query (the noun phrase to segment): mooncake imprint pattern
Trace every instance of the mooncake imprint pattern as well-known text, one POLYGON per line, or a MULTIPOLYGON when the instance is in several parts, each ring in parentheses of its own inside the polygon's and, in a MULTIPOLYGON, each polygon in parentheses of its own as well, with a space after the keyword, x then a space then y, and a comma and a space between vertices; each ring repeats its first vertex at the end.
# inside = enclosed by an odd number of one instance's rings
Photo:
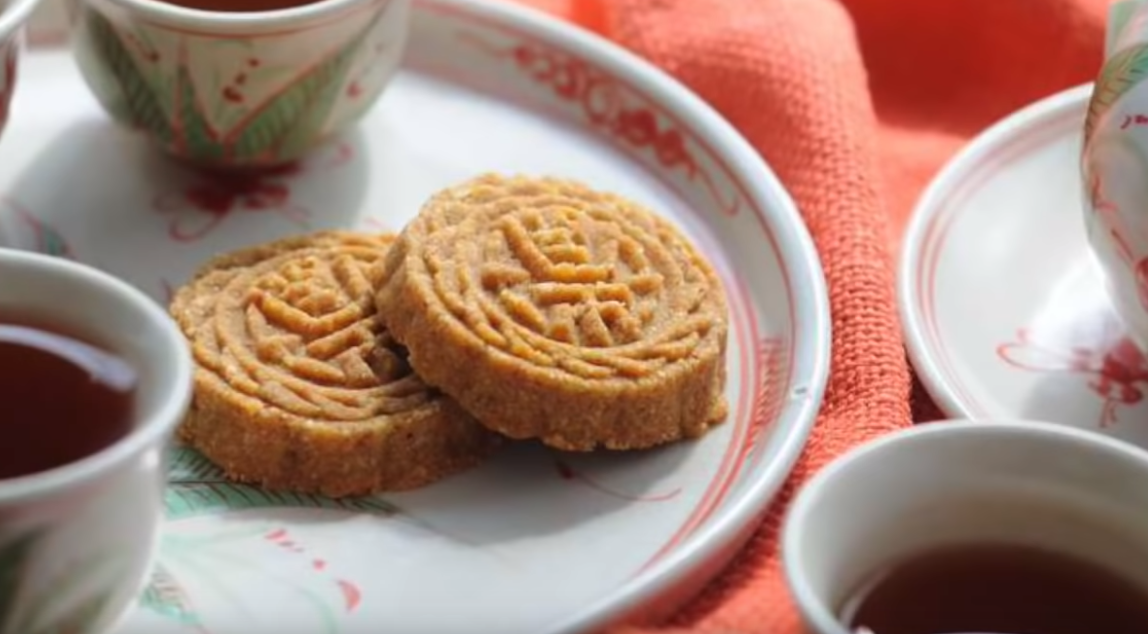
POLYGON ((727 334, 725 297, 713 269, 668 222, 627 200, 565 180, 487 175, 434 195, 400 237, 387 262, 388 280, 379 296, 379 311, 398 339, 410 348, 412 365, 425 380, 450 394, 487 426, 515 438, 535 437, 562 449, 638 448, 698 435, 724 417, 724 354, 727 334))
POLYGON ((375 295, 381 281, 383 258, 395 237, 325 232, 243 250, 211 261, 173 300, 171 312, 189 338, 198 367, 194 404, 180 431, 181 437, 235 478, 272 487, 337 496, 414 488, 475 464, 492 446, 495 438, 451 401, 411 373, 403 351, 385 330, 375 311, 375 295))

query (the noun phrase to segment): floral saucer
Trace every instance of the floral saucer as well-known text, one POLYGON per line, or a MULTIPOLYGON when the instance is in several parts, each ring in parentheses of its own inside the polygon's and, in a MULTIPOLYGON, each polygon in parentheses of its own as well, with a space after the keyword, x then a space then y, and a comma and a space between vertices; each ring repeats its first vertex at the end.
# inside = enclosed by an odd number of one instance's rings
MULTIPOLYGON (((1057 94, 1015 113, 981 135, 948 164, 923 195, 906 234, 899 275, 899 301, 911 359, 928 391, 948 416, 972 418, 1017 418, 1046 420, 1096 431, 1148 448, 1148 363, 1128 337, 1108 298, 1099 268, 1086 242, 1079 158, 1084 118, 1092 86, 1085 85, 1057 94)), ((1148 125, 1148 117, 1131 117, 1128 125, 1148 125)))

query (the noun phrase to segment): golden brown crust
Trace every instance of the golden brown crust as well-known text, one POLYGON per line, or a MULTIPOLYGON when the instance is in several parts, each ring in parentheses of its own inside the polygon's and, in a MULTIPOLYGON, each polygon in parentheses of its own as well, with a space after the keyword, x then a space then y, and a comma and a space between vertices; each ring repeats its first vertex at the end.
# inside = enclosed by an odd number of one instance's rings
POLYGON ((724 292, 711 266, 671 224, 630 201, 565 180, 486 175, 436 194, 405 229, 386 259, 386 280, 378 297, 379 312, 395 337, 410 350, 410 362, 420 376, 454 398, 488 427, 514 438, 535 438, 563 450, 636 449, 703 434, 727 415, 724 394, 727 316, 724 292))
POLYGON ((372 236, 341 232, 320 232, 246 249, 212 259, 174 298, 170 311, 190 341, 197 366, 193 404, 179 431, 181 439, 204 454, 232 478, 274 488, 338 497, 417 488, 477 464, 498 440, 451 400, 413 376, 403 354, 375 314, 374 296, 381 282, 383 256, 394 240, 394 235, 372 236))

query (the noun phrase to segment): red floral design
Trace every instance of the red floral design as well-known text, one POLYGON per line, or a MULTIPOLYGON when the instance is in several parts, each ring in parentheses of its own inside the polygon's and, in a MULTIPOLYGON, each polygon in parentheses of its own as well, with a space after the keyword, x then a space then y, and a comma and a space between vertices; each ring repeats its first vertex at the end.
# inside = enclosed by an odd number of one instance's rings
MULTIPOLYGON (((294 539, 287 529, 277 529, 264 535, 264 539, 274 544, 281 549, 290 553, 303 556, 309 556, 307 549, 294 539)), ((333 582, 342 594, 344 601, 344 608, 347 613, 353 612, 362 604, 362 590, 355 584, 344 579, 334 578, 333 582)), ((327 560, 312 557, 310 563, 313 570, 320 574, 327 574, 329 566, 327 560)))
POLYGON ((1066 372, 1078 374, 1088 379, 1087 386, 1102 399, 1103 405, 1099 421, 1100 427, 1104 428, 1118 423, 1118 408, 1137 405, 1143 400, 1148 384, 1148 363, 1138 348, 1125 337, 1106 349, 1094 349, 1082 346, 1055 346, 1037 340, 1028 330, 1023 329, 1018 332, 1016 341, 1003 344, 997 348, 997 355, 1008 364, 1024 370, 1043 372, 1066 372))
POLYGON ((124 43, 138 54, 140 58, 152 64, 158 63, 161 59, 160 53, 152 43, 145 40, 130 32, 124 32, 122 36, 124 37, 124 43))
POLYGON ((345 93, 347 97, 353 100, 361 98, 364 93, 363 83, 366 76, 376 68, 382 57, 388 54, 393 43, 391 42, 375 42, 370 49, 370 55, 367 61, 360 65, 360 70, 357 76, 349 82, 345 89, 345 93))
POLYGON ((1142 308, 1148 312, 1148 257, 1137 258, 1126 236, 1129 230, 1122 218, 1119 207, 1104 195, 1103 179, 1097 174, 1092 174, 1088 183, 1088 191, 1094 214, 1100 215, 1103 226, 1107 227, 1118 254, 1132 272, 1136 283, 1138 299, 1142 308))
POLYGON ((611 497, 632 502, 664 502, 675 498, 683 492, 680 487, 661 494, 634 494, 611 488, 599 483, 588 476, 573 468, 559 457, 555 456, 554 463, 557 473, 561 479, 568 481, 575 482, 611 497))
POLYGON ((1142 308, 1148 312, 1148 257, 1139 259, 1134 265, 1133 270, 1134 278, 1136 282, 1138 298, 1142 308))
POLYGON ((230 215, 237 212, 274 212, 299 225, 306 226, 311 212, 291 200, 291 180, 300 175, 339 168, 353 160, 353 150, 349 144, 340 144, 312 159, 267 170, 245 173, 202 173, 200 180, 179 192, 162 194, 153 201, 153 208, 160 213, 173 215, 168 228, 169 237, 178 242, 194 242, 208 235, 230 215))
POLYGON ((1136 114, 1125 115, 1119 127, 1122 131, 1134 126, 1139 127, 1148 125, 1148 115, 1138 113, 1136 114))
POLYGON ((746 436, 746 441, 741 450, 741 459, 746 461, 763 441, 762 431, 764 426, 775 421, 782 406, 782 392, 783 377, 782 372, 787 362, 785 357, 786 350, 782 337, 766 337, 761 340, 756 351, 758 359, 757 366, 761 372, 760 383, 756 389, 752 409, 750 428, 746 436))
POLYGON ((472 33, 463 32, 457 37, 490 55, 511 60, 524 73, 536 82, 548 86, 556 96, 579 107, 591 125, 634 149, 651 150, 654 157, 663 168, 682 171, 690 180, 699 179, 724 213, 732 217, 739 212, 740 200, 735 195, 730 202, 724 201, 710 174, 701 167, 689 148, 690 140, 656 105, 647 103, 622 81, 586 61, 538 42, 524 42, 505 46, 492 43, 472 33))

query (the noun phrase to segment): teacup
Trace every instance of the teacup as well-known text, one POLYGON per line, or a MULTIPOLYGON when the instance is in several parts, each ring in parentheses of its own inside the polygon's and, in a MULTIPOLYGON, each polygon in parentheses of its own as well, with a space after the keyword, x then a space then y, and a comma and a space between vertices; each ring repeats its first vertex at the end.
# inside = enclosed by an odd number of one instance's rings
POLYGON ((840 620, 847 603, 876 575, 912 558, 948 547, 985 544, 1008 544, 1049 550, 1094 564, 1148 591, 1148 453, 1125 443, 1078 429, 1047 423, 945 421, 901 431, 855 449, 826 467, 800 492, 786 518, 782 541, 784 569, 809 634, 852 634, 840 620))
POLYGON ((192 363, 185 339, 160 306, 138 290, 98 270, 63 259, 0 248, 0 316, 17 314, 21 320, 44 319, 60 329, 100 342, 135 367, 140 379, 134 398, 134 422, 126 435, 102 450, 54 468, 0 480, 0 634, 32 634, 36 632, 68 632, 94 634, 105 632, 135 605, 149 573, 161 518, 168 440, 188 407, 191 390, 192 363))
POLYGON ((1148 350, 1148 81, 1148 0, 1126 0, 1110 5, 1105 61, 1097 78, 1084 126, 1081 166, 1085 194, 1084 217, 1089 243, 1105 276, 1112 302, 1133 338, 1142 349, 1148 350))
POLYGON ((399 67, 409 27, 410 0, 322 0, 278 10, 249 12, 207 11, 154 0, 74 0, 70 6, 75 57, 88 86, 114 120, 149 137, 166 152, 189 163, 219 169, 267 168, 289 163, 353 125, 371 108, 399 67))
POLYGON ((8 123, 10 103, 16 87, 18 76, 18 63, 25 25, 31 17, 41 0, 9 0, 0 11, 0 132, 8 123))

